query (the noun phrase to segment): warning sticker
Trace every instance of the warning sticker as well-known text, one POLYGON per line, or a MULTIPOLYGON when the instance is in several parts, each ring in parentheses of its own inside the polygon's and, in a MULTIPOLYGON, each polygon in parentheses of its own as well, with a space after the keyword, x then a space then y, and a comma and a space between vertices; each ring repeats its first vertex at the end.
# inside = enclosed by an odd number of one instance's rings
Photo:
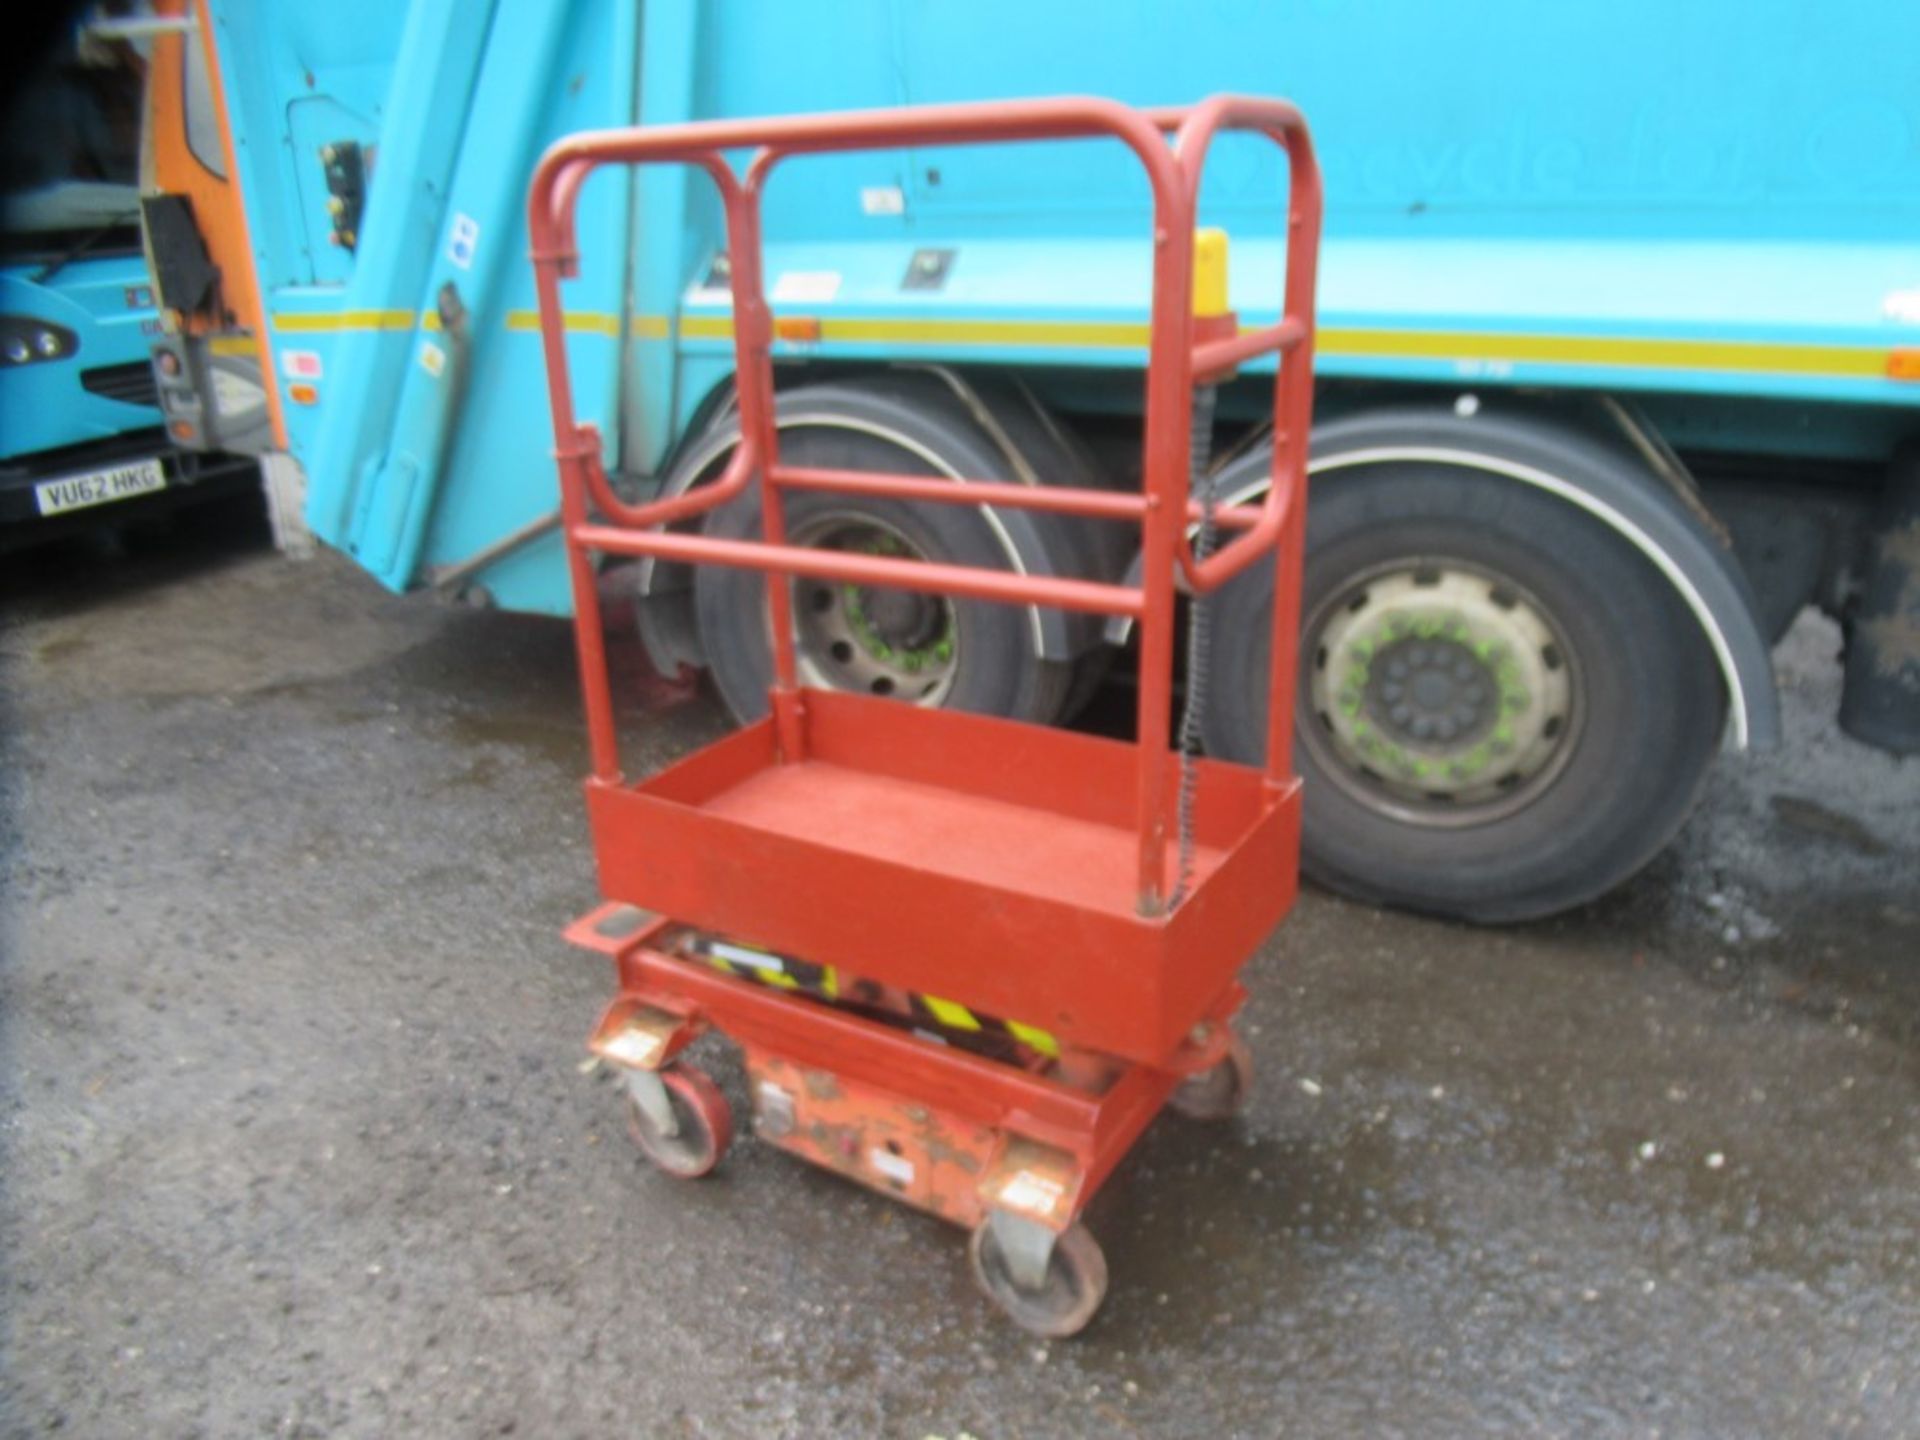
POLYGON ((1887 318, 1908 323, 1920 323, 1920 288, 1890 291, 1883 300, 1883 311, 1887 318))
POLYGON ((1051 1215, 1064 1194, 1064 1187, 1056 1181, 1022 1169, 1001 1188, 999 1202, 1003 1207, 1040 1215, 1051 1215))
POLYGON ((283 373, 286 379, 316 381, 323 377, 323 362, 320 353, 314 350, 288 349, 280 352, 283 373))
POLYGON ((716 940, 709 942, 708 948, 711 954, 722 959, 757 969, 785 973, 786 967, 781 957, 716 940))
POLYGON ((835 299, 842 282, 840 272, 824 271, 790 271, 782 274, 775 283, 770 299, 774 303, 814 303, 829 302, 835 299))
POLYGON ((630 1026, 618 1032, 604 1043, 602 1048, 605 1055, 619 1064, 635 1068, 652 1069, 662 1048, 662 1041, 658 1036, 636 1027, 630 1026))
POLYGON ((446 353, 440 346, 430 341, 423 341, 419 353, 419 361, 421 368, 434 378, 439 378, 445 369, 446 353))
POLYGON ((453 219, 446 253, 450 263, 463 270, 471 268, 475 256, 480 231, 478 222, 465 213, 456 213, 453 219))

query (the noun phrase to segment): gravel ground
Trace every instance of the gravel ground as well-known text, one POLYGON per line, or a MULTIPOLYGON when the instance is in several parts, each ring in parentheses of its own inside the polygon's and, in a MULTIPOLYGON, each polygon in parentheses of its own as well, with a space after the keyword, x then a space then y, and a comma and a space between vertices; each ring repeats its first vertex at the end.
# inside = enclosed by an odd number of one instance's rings
MULTIPOLYGON (((1920 805, 1920 765, 1869 753, 1833 731, 1835 630, 1806 618, 1780 650, 1791 743, 1781 755, 1722 765, 1681 841, 1621 894, 1557 922, 1490 932, 1373 911, 1313 892, 1252 966, 1248 1029, 1262 1081, 1248 1114, 1222 1129, 1161 1120, 1088 1216, 1115 1275, 1104 1314, 1080 1340, 1042 1345, 1002 1324, 969 1286, 959 1235, 748 1142, 698 1188, 650 1172, 622 1138, 613 1088, 578 1062, 609 977, 556 936, 594 897, 577 783, 584 754, 565 627, 390 598, 338 558, 290 566, 232 532, 109 563, 64 553, 7 563, 0 607, 0 1433, 103 1436, 902 1436, 1891 1436, 1920 1434, 1920 805)), ((642 755, 664 760, 724 728, 705 699, 630 726, 642 755)), ((737 1100, 740 1072, 717 1042, 702 1049, 737 1100)))

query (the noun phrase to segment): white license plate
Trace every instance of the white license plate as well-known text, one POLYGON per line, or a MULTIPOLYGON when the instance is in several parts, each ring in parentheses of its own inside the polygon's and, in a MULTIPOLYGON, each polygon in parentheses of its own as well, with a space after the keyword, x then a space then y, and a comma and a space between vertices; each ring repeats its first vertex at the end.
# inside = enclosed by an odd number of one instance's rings
POLYGON ((40 515, 48 516, 125 499, 165 488, 165 477, 161 462, 155 458, 38 483, 34 488, 40 515))

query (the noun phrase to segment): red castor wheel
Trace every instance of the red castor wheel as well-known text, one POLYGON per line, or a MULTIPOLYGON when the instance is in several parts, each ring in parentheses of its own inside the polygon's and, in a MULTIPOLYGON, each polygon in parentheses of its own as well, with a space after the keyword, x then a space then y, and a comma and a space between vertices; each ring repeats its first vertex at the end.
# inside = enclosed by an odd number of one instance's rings
POLYGON ((1058 1339, 1076 1334, 1088 1324, 1103 1301, 1108 1285, 1108 1267, 1099 1245, 1084 1227, 1077 1223, 1054 1238, 1043 1285, 1029 1288, 1017 1280, 990 1222, 984 1222, 971 1234, 969 1258, 976 1285, 1015 1323, 1032 1334, 1058 1339))
POLYGON ((630 1137, 653 1164, 667 1174, 682 1179, 697 1179, 710 1173, 724 1156, 733 1136, 731 1106, 707 1074, 692 1066, 674 1063, 657 1072, 633 1071, 628 1078, 627 1114, 630 1137))
POLYGON ((1187 1078, 1169 1097, 1168 1106, 1188 1118, 1208 1121, 1228 1119, 1243 1108, 1250 1094, 1253 1081, 1253 1062, 1247 1046, 1236 1030, 1229 1034, 1227 1053, 1211 1067, 1187 1078))

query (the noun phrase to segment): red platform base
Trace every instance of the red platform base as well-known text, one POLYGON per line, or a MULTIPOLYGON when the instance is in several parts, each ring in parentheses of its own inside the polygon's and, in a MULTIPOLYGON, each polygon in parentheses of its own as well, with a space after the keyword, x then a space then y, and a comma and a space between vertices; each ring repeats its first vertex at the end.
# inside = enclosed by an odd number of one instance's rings
POLYGON ((1198 761, 1195 887, 1171 916, 1135 914, 1134 746, 1075 733, 831 692, 802 691, 807 756, 782 762, 771 719, 742 730, 636 785, 588 783, 588 806, 604 896, 785 954, 818 957, 878 983, 951 998, 972 1008, 1049 1030, 1070 1047, 1155 1065, 1175 1054, 1291 904, 1296 890, 1299 784, 1274 785, 1246 766, 1198 761))
POLYGON ((594 1032, 595 1051, 628 1068, 660 1070, 708 1026, 739 1042, 746 1057, 757 1135, 812 1162, 960 1225, 976 1226, 1009 1185, 1021 1207, 1050 1228, 1065 1229, 1183 1080, 1222 1061, 1243 991, 1236 983, 1219 995, 1165 1067, 1130 1064, 1072 1051, 991 1059, 928 1029, 830 1003, 720 970, 687 955, 684 927, 611 902, 574 923, 569 941, 615 960, 620 991, 594 1032))

